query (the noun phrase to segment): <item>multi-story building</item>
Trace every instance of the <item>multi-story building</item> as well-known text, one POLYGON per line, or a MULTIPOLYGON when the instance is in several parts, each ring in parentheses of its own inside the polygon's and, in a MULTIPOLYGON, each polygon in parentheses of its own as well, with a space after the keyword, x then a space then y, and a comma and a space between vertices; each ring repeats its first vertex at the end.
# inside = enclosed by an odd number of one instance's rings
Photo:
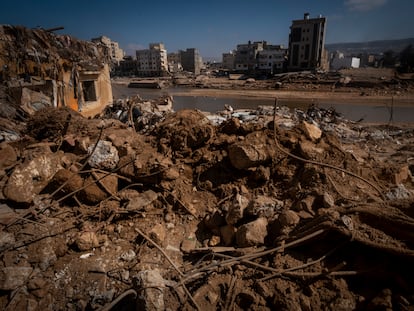
POLYGON ((159 76, 163 76, 167 74, 168 70, 167 51, 162 43, 152 43, 149 45, 149 49, 141 50, 136 50, 137 68, 137 74, 140 76, 152 77, 159 76))
POLYGON ((284 71, 287 53, 287 49, 280 45, 265 45, 263 50, 258 52, 257 57, 257 70, 262 73, 268 74, 272 74, 279 73, 284 71))
POLYGON ((121 61, 120 61, 119 65, 115 67, 114 74, 114 75, 121 76, 133 76, 137 74, 137 63, 136 59, 131 56, 125 56, 123 60, 121 61))
MULTIPOLYGON (((270 45, 265 41, 259 41, 251 43, 249 40, 248 44, 239 44, 234 54, 234 65, 232 68, 237 72, 251 74, 272 74, 282 72, 285 68, 287 49, 280 45, 270 45)), ((231 53, 227 54, 223 54, 223 64, 226 56, 231 62, 231 53)))
POLYGON ((118 42, 113 41, 109 38, 105 36, 101 36, 97 38, 93 38, 91 41, 95 43, 102 44, 108 48, 110 57, 112 61, 115 65, 119 65, 119 62, 122 61, 125 55, 124 51, 120 48, 118 42))
POLYGON ((309 13, 305 13, 303 20, 293 20, 290 28, 289 43, 289 60, 288 69, 293 71, 300 70, 304 70, 327 69, 328 61, 327 54, 324 47, 325 43, 326 25, 326 18, 321 16, 314 18, 309 18, 309 13))
POLYGON ((263 50, 265 45, 267 45, 267 41, 259 41, 251 43, 249 40, 248 44, 241 44, 237 45, 237 48, 235 54, 235 70, 239 72, 253 72, 257 67, 257 56, 259 52, 263 50))
POLYGON ((235 64, 235 53, 232 51, 228 53, 223 53, 222 56, 222 67, 225 69, 230 70, 234 70, 235 64))
POLYGON ((191 72, 197 75, 200 74, 201 70, 203 66, 203 61, 201 56, 198 50, 194 48, 187 48, 186 51, 179 51, 181 63, 183 70, 191 72))
POLYGON ((181 63, 181 56, 180 52, 176 52, 178 53, 168 53, 167 57, 169 70, 170 73, 175 73, 179 72, 183 70, 181 63))

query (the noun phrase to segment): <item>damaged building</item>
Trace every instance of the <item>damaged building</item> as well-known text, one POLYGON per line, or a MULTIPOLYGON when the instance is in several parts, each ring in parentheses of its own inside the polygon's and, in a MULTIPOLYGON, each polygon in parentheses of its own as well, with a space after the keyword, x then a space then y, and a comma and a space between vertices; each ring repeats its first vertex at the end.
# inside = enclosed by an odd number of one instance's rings
POLYGON ((86 111, 90 109, 102 109, 113 101, 110 77, 110 56, 105 48, 90 42, 82 41, 67 35, 56 35, 51 30, 37 29, 30 29, 20 26, 0 25, 0 83, 8 90, 8 98, 14 105, 28 114, 48 106, 53 107, 69 107, 77 111, 86 111))

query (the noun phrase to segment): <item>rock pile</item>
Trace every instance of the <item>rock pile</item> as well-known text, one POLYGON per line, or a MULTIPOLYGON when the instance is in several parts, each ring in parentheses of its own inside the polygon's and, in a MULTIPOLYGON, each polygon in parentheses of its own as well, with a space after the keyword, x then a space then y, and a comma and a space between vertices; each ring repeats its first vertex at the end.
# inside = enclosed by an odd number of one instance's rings
POLYGON ((414 131, 409 128, 385 127, 365 127, 347 122, 329 112, 313 107, 310 111, 292 113, 283 108, 261 107, 255 111, 234 113, 216 126, 202 112, 189 110, 162 113, 162 118, 146 127, 135 126, 141 116, 128 107, 118 114, 113 110, 107 112, 106 117, 87 119, 68 109, 46 109, 35 113, 18 133, 19 139, 0 143, 0 291, 1 309, 57 310, 114 310, 120 307, 144 310, 216 310, 220 309, 281 310, 321 310, 385 309, 408 310, 414 305, 414 276, 411 268, 414 255, 413 145, 414 131), (120 118, 124 110, 132 117, 120 118))

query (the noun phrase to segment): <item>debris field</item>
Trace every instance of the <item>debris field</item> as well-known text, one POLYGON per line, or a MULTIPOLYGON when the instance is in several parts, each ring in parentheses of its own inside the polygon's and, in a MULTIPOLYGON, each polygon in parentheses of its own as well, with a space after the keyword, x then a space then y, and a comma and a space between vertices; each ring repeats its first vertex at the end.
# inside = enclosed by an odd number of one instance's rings
POLYGON ((0 308, 8 310, 413 310, 414 302, 414 210, 413 189, 414 131, 410 126, 360 124, 346 121, 333 111, 311 107, 306 111, 291 111, 283 107, 260 107, 255 111, 228 111, 220 116, 207 115, 195 110, 173 111, 140 107, 140 98, 112 106, 99 116, 87 119, 69 108, 48 108, 39 110, 24 121, 15 121, 13 135, 4 130, 12 122, 1 118, 0 171, 0 308))
MULTIPOLYGON (((311 106, 306 111, 292 110, 278 105, 258 107, 255 111, 235 111, 230 107, 216 116, 191 109, 173 112, 173 99, 169 96, 145 102, 138 96, 113 102, 108 54, 104 47, 45 30, 3 25, 0 29, 0 221, 0 309, 5 310, 351 310, 414 310, 414 201, 413 197, 414 129, 409 125, 372 125, 347 121, 334 111, 311 106)), ((283 76, 280 81, 270 81, 269 87, 318 89, 322 87, 346 89, 351 86, 360 94, 358 76, 341 82, 342 76, 329 77, 324 85, 317 76, 283 76)), ((393 81, 372 79, 372 96, 379 92, 401 97, 412 90, 411 82, 393 81)), ((247 88, 258 88, 256 81, 243 82, 247 88)), ((216 87, 208 79, 206 86, 216 87)))

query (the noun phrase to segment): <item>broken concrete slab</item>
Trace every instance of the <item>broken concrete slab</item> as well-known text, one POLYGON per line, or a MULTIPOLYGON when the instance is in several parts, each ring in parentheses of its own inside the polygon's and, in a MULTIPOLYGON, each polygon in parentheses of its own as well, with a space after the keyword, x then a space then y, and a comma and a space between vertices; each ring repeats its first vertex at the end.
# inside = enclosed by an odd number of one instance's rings
POLYGON ((119 161, 119 157, 117 149, 113 146, 111 142, 102 140, 101 140, 95 145, 97 146, 92 145, 88 147, 88 153, 91 154, 89 160, 88 158, 88 163, 91 167, 101 169, 114 169, 117 165, 119 161))
POLYGON ((308 139, 309 139, 312 141, 316 141, 321 138, 322 134, 322 132, 320 128, 319 128, 314 124, 309 123, 305 121, 303 121, 302 124, 302 128, 304 132, 308 139))
POLYGON ((229 146, 229 155, 230 161, 233 166, 238 169, 246 169, 251 167, 258 166, 271 158, 266 150, 268 149, 263 146, 249 143, 240 142, 242 143, 237 143, 229 146))
POLYGON ((272 139, 273 138, 267 136, 266 133, 259 131, 255 131, 247 135, 242 141, 234 143, 228 147, 229 158, 231 163, 235 168, 240 169, 247 169, 251 167, 257 167, 275 157, 277 153, 276 148, 272 139))
POLYGON ((63 169, 60 163, 63 153, 59 152, 57 153, 47 153, 39 156, 16 167, 10 177, 4 190, 4 195, 10 200, 21 203, 29 203, 33 201, 34 197, 40 193, 47 185, 58 170, 63 169))
POLYGON ((263 245, 266 237, 268 233, 267 230, 268 221, 266 217, 261 217, 256 220, 243 225, 239 227, 236 233, 236 242, 239 247, 245 247, 263 245))
POLYGON ((32 115, 36 112, 42 109, 49 108, 53 107, 52 101, 50 97, 40 92, 35 91, 25 87, 23 89, 22 87, 21 104, 21 108, 28 114, 32 115))

